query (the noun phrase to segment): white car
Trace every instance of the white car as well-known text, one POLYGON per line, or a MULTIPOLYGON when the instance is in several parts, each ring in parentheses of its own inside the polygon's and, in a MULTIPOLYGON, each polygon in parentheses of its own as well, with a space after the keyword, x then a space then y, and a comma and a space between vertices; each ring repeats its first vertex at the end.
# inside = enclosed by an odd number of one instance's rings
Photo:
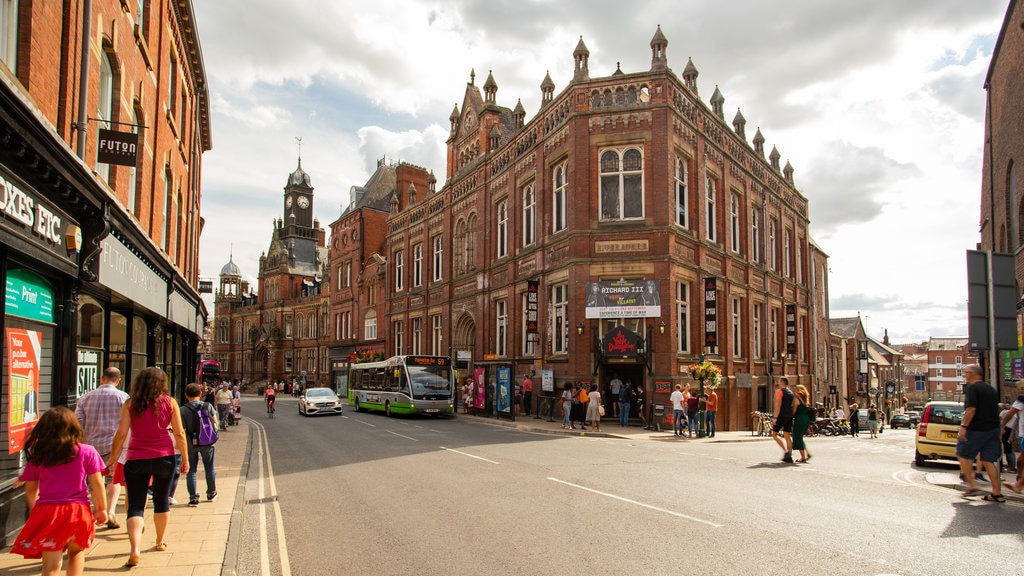
POLYGON ((309 388, 305 390, 299 400, 298 407, 299 414, 306 416, 320 414, 342 414, 342 406, 340 398, 330 388, 322 387, 316 388, 309 388))

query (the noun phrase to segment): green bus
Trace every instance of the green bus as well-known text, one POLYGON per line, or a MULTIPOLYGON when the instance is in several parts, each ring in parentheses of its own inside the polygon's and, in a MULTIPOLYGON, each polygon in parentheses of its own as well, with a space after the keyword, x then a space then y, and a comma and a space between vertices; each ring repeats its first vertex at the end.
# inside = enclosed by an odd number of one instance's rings
POLYGON ((377 410, 388 414, 425 414, 433 416, 454 414, 455 393, 454 372, 450 358, 446 356, 425 356, 403 355, 392 357, 382 361, 352 364, 349 368, 348 397, 349 404, 359 411, 377 410))

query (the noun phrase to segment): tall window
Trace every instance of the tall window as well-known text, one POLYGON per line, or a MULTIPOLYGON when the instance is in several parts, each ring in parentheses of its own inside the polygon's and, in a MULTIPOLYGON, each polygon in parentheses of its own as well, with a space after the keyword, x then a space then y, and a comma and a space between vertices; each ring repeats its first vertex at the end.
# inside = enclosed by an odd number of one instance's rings
POLYGON ((412 283, 413 287, 418 287, 422 286, 423 251, 423 247, 422 243, 418 243, 413 248, 413 254, 414 258, 413 267, 413 281, 412 283))
POLYGON ((295 318, 295 334, 297 338, 302 338, 304 334, 303 333, 303 325, 304 319, 302 314, 297 314, 295 318))
POLYGON ((676 287, 676 309, 677 333, 676 338, 677 352, 689 352, 689 347, 688 335, 690 330, 689 321, 689 285, 684 282, 677 282, 676 287))
POLYGON ((789 229, 785 229, 783 237, 783 274, 788 277, 791 276, 791 251, 792 245, 791 241, 792 231, 789 229))
POLYGON ((433 256, 432 277, 432 281, 437 282, 442 280, 443 264, 443 235, 438 235, 433 238, 433 256))
POLYGON ((779 348, 778 341, 777 323, 778 315, 778 310, 775 308, 771 308, 770 313, 770 324, 769 328, 770 334, 769 333, 770 341, 770 353, 773 357, 783 350, 779 348))
POLYGON ((761 304, 754 304, 752 319, 753 341, 753 345, 752 349, 754 358, 761 358, 762 356, 761 352, 762 348, 761 343, 761 304))
POLYGON ((675 223, 684 228, 688 228, 688 191, 687 187, 688 177, 687 159, 677 156, 675 164, 674 186, 675 204, 675 223))
POLYGON ((375 311, 372 310, 368 312, 364 322, 364 340, 375 340, 377 337, 377 317, 375 311))
POLYGON ((18 17, 18 10, 19 0, 0 0, 0 60, 12 71, 16 71, 17 63, 18 17))
POLYGON ((146 4, 148 4, 148 0, 137 0, 136 2, 135 25, 139 27, 139 32, 143 37, 147 36, 145 13, 146 13, 146 4))
POLYGON ((529 246, 533 244, 535 240, 536 216, 536 201, 535 184, 532 183, 524 188, 523 193, 523 246, 529 246))
POLYGON ((394 337, 394 355, 404 355, 404 350, 403 344, 404 336, 403 321, 397 321, 393 323, 394 337))
POLYGON ((555 168, 553 179, 553 216, 552 220, 554 233, 563 230, 567 227, 567 189, 568 185, 567 172, 567 163, 564 162, 555 168))
POLYGON ((552 353, 559 354, 563 354, 568 352, 568 345, 569 331, 567 311, 568 309, 568 284, 559 284, 551 287, 551 306, 552 314, 551 318, 552 324, 550 330, 552 337, 552 353))
POLYGON ((644 217, 643 160, 642 152, 637 148, 624 148, 626 149, 604 150, 600 156, 600 212, 602 220, 615 220, 644 217))
MULTIPOLYGON (((536 351, 534 345, 536 335, 528 333, 528 323, 531 318, 530 312, 528 313, 530 293, 525 292, 521 294, 521 303, 520 316, 523 320, 521 323, 521 339, 523 355, 528 356, 534 356, 536 351)), ((532 317, 536 320, 536 311, 532 317)))
POLYGON ((394 288, 396 292, 402 291, 404 286, 404 251, 396 251, 394 255, 395 267, 395 284, 394 288))
POLYGON ((761 235, 760 213, 757 208, 753 208, 751 212, 751 257, 754 262, 760 262, 761 258, 761 246, 762 242, 761 235))
POLYGON ((708 174, 705 179, 706 201, 706 238, 712 242, 717 242, 717 214, 716 191, 716 181, 708 174))
MULTIPOLYGON (((137 166, 133 166, 129 167, 128 194, 126 209, 133 214, 138 216, 137 207, 137 197, 138 173, 137 166)), ((139 107, 139 103, 136 99, 135 103, 136 107, 133 110, 133 125, 132 130, 135 134, 139 135, 143 116, 139 107)), ((137 158, 141 158, 140 154, 137 158)))
POLYGON ((431 315, 432 329, 432 339, 431 354, 436 356, 443 355, 442 315, 431 315))
POLYGON ((508 312, 507 303, 504 299, 496 302, 496 327, 495 342, 496 340, 495 352, 499 357, 503 357, 507 355, 507 344, 508 312))
POLYGON ((508 221, 507 200, 502 200, 497 207, 497 257, 500 258, 507 256, 508 221))
POLYGON ((412 320, 413 326, 411 347, 412 345, 412 354, 417 355, 422 354, 422 335, 423 327, 422 318, 415 318, 412 320))
MULTIPOLYGON (((116 100, 114 74, 108 53, 104 50, 101 56, 98 89, 98 101, 97 105, 98 127, 104 129, 111 129, 113 125, 109 124, 113 119, 113 105, 116 100)), ((109 183, 109 164, 99 162, 97 158, 95 169, 104 181, 109 183)), ((165 243, 164 248, 168 248, 165 243)))
POLYGON ((740 200, 738 194, 732 193, 730 203, 730 247, 734 253, 741 253, 740 226, 740 200))
POLYGON ((178 82, 178 66, 177 59, 173 53, 172 53, 169 59, 168 72, 167 99, 166 108, 171 114, 172 119, 176 117, 178 82))
POLYGON ((768 226, 768 238, 767 255, 769 268, 773 270, 778 270, 777 252, 776 243, 776 224, 774 219, 769 219, 768 226))
POLYGON ((741 299, 737 298, 732 298, 732 334, 733 356, 738 357, 742 356, 741 320, 741 316, 742 308, 741 299))
POLYGON ((165 169, 164 177, 163 198, 161 204, 161 216, 160 221, 159 236, 162 242, 162 246, 165 251, 168 249, 168 242, 170 234, 170 228, 167 221, 172 197, 173 175, 168 165, 165 169))

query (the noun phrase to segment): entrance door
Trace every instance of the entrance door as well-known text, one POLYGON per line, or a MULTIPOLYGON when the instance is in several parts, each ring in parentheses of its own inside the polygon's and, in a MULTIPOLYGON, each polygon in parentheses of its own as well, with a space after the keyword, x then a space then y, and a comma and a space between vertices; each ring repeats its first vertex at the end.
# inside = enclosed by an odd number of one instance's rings
MULTIPOLYGON (((628 385, 635 386, 639 384, 643 386, 644 392, 644 415, 648 419, 653 389, 653 385, 647 381, 644 366, 638 363, 632 364, 618 364, 605 364, 601 366, 602 398, 606 413, 605 420, 617 421, 619 413, 617 403, 619 398, 611 391, 611 381, 617 377, 621 380, 624 386, 628 385)), ((641 423, 637 406, 631 406, 630 415, 630 422, 641 423)))

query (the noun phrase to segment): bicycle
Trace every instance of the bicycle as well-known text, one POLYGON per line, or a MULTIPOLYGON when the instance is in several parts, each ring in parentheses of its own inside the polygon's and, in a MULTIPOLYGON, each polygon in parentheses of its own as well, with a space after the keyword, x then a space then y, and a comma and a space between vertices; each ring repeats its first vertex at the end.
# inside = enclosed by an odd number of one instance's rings
POLYGON ((752 435, 761 436, 766 436, 771 435, 773 424, 773 416, 768 413, 756 411, 751 413, 753 418, 752 425, 752 435))
POLYGON ((270 398, 267 403, 267 409, 268 417, 272 419, 274 418, 276 400, 270 398))

